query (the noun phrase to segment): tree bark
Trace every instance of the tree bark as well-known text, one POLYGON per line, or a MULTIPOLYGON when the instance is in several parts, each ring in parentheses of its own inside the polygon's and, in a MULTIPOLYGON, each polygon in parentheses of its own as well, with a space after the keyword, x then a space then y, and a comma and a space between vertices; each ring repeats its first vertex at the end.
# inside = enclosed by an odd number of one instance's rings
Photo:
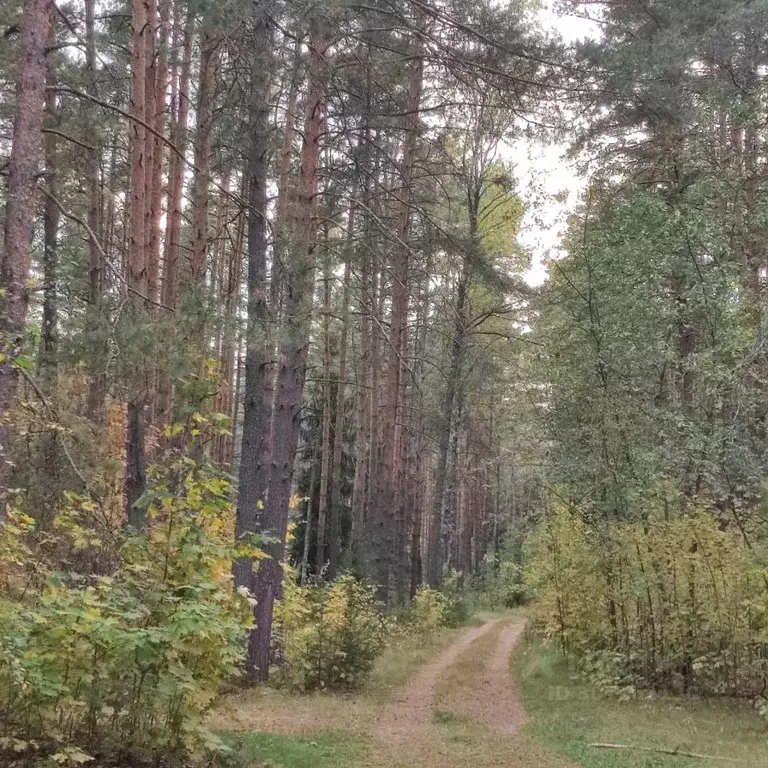
POLYGON ((0 286, 4 290, 0 299, 0 348, 3 352, 0 367, 0 458, 3 463, 0 478, 5 475, 9 437, 8 414, 14 404, 18 383, 14 362, 20 350, 27 315, 29 299, 27 286, 31 264, 37 178, 41 153, 46 77, 46 47, 52 33, 52 0, 27 0, 24 5, 19 44, 19 70, 16 91, 16 106, 11 154, 8 169, 8 200, 0 286))
MULTIPOLYGON (((248 207, 247 211, 248 249, 248 292, 244 396, 237 511, 236 516, 236 537, 240 542, 264 530, 263 519, 270 468, 264 461, 264 444, 269 441, 271 405, 265 400, 266 330, 269 317, 267 299, 267 175, 269 164, 269 88, 272 65, 271 50, 271 34, 268 24, 267 8, 262 4, 256 8, 254 43, 256 52, 252 64, 250 90, 252 122, 246 172, 248 207)), ((268 674, 269 647, 266 652, 266 663, 262 654, 258 629, 249 634, 246 662, 246 676, 257 681, 268 674)), ((234 565, 235 588, 245 587, 255 593, 253 561, 250 557, 241 557, 234 565)), ((255 611, 257 621, 261 618, 261 606, 257 605, 255 611)))
POLYGON ((413 45, 413 54, 406 109, 405 132, 401 167, 402 191, 398 227, 399 242, 394 249, 394 259, 392 267, 392 304, 390 319, 385 403, 383 421, 383 440, 379 470, 385 474, 380 482, 374 543, 374 579, 381 599, 390 600, 390 584, 393 573, 392 553, 395 548, 397 507, 402 503, 399 481, 401 477, 400 446, 402 435, 400 415, 401 407, 402 379, 409 301, 409 253, 408 242, 412 213, 413 183, 423 79, 422 39, 417 35, 413 45))
MULTIPOLYGON (((96 104, 88 103, 86 107, 86 120, 89 142, 92 148, 87 150, 86 163, 87 223, 92 232, 101 235, 101 223, 100 174, 102 144, 96 104)), ((98 330, 103 322, 102 305, 103 259, 97 242, 89 237, 88 307, 88 316, 89 327, 98 330)), ((106 395, 106 376, 105 369, 106 350, 103 345, 104 356, 96 356, 92 362, 88 383, 87 406, 88 417, 93 421, 102 421, 104 414, 104 403, 106 395)), ((95 0, 85 0, 86 49, 85 53, 86 89, 91 96, 97 97, 96 45, 95 30, 95 0)))
POLYGON ((288 218, 288 224, 292 239, 291 258, 286 267, 287 285, 283 328, 281 338, 272 434, 272 462, 263 527, 274 538, 265 548, 269 558, 262 561, 255 581, 256 613, 256 627, 252 634, 252 658, 260 680, 267 680, 269 672, 269 661, 274 601, 280 596, 283 575, 281 563, 284 554, 292 480, 299 433, 302 395, 305 379, 312 316, 316 262, 316 220, 317 176, 325 96, 325 57, 330 43, 315 21, 309 42, 309 85, 300 172, 296 193, 288 218))
MULTIPOLYGON (((43 258, 43 284, 42 348, 40 358, 40 370, 44 385, 48 393, 54 392, 57 378, 58 316, 58 235, 60 220, 60 210, 54 199, 58 196, 59 179, 56 177, 59 172, 57 157, 57 136, 48 132, 43 138, 45 161, 45 171, 47 187, 49 194, 45 200, 43 215, 44 245, 43 258)), ((45 119, 46 127, 55 129, 59 122, 59 118, 56 93, 52 90, 47 90, 45 102, 45 119)), ((48 82, 53 87, 56 83, 56 74, 52 56, 49 55, 47 64, 48 82)), ((50 44, 53 44, 53 27, 50 44)))
MULTIPOLYGON (((339 346, 339 357, 333 451, 331 471, 330 494, 329 554, 328 579, 333 580, 337 577, 340 561, 341 544, 340 537, 342 468, 346 401, 347 355, 349 315, 349 288, 351 269, 349 255, 345 261, 342 302, 342 325, 339 346)), ((347 237, 347 242, 351 243, 353 239, 355 209, 350 207, 347 237)))
POLYGON ((326 563, 325 551, 331 457, 331 346, 330 333, 331 287, 330 257, 327 253, 324 278, 323 333, 324 342, 323 349, 323 377, 322 394, 323 392, 321 466, 315 562, 317 573, 321 573, 326 563))

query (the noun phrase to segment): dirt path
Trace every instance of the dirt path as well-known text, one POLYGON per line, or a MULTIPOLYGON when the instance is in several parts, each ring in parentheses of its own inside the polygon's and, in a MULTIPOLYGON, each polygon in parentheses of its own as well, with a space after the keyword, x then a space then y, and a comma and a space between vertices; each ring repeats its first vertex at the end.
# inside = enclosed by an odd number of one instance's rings
POLYGON ((386 707, 376 727, 375 739, 396 758, 408 757, 410 763, 418 754, 433 753, 441 738, 435 719, 438 686, 448 677, 459 659, 466 656, 472 663, 468 665, 473 679, 466 680, 462 668, 460 680, 461 714, 501 735, 510 736, 524 724, 524 713, 515 692, 509 666, 510 655, 522 632, 523 624, 519 622, 507 624, 495 620, 466 631, 436 659, 421 670, 411 681, 386 707), (475 658, 475 652, 485 658, 475 658), (490 643, 491 653, 485 648, 490 643))
POLYGON ((525 724, 525 714, 515 690, 510 670, 510 656, 523 631, 523 623, 513 623, 503 627, 498 639, 495 651, 487 659, 478 696, 474 697, 469 712, 470 716, 503 735, 513 735, 525 724))

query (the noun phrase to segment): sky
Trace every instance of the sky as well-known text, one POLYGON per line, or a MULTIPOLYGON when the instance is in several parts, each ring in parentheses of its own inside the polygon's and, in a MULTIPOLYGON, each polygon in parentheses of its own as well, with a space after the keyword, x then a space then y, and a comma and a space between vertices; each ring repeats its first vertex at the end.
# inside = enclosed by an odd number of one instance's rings
MULTIPOLYGON (((574 209, 587 180, 576 171, 574 162, 566 158, 567 144, 544 144, 538 141, 523 139, 510 149, 510 159, 514 164, 519 193, 526 206, 519 242, 531 254, 531 264, 524 277, 528 283, 535 286, 544 283, 547 275, 546 261, 557 255, 568 216, 574 209)), ((543 28, 560 35, 566 44, 586 38, 599 37, 599 27, 594 23, 556 9, 556 0, 546 0, 536 15, 543 28)))

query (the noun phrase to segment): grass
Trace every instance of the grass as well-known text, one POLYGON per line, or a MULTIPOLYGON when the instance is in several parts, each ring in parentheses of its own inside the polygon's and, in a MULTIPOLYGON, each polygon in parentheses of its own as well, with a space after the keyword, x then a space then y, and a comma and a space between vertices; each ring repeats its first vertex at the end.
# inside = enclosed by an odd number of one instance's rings
POLYGON ((234 751, 234 757, 231 762, 232 768, 254 768, 258 767, 285 768, 354 768, 363 764, 366 747, 363 743, 346 735, 331 733, 323 733, 304 738, 280 734, 257 732, 232 736, 227 740, 234 751))
POLYGON ((223 732, 267 732, 309 737, 321 732, 334 731, 356 735, 365 734, 379 710, 392 693, 414 675, 417 669, 450 643, 456 635, 456 630, 441 630, 425 636, 410 635, 400 638, 386 649, 375 665, 370 678, 363 690, 353 693, 314 693, 304 695, 264 686, 236 692, 225 697, 209 719, 208 726, 223 732))
POLYGON ((526 735, 568 756, 584 768, 691 768, 738 765, 742 768, 766 768, 768 764, 768 726, 756 713, 743 707, 698 699, 661 696, 640 697, 625 701, 603 695, 592 685, 576 676, 559 650, 533 639, 526 639, 515 655, 514 661, 519 688, 530 719, 526 735), (740 762, 703 760, 638 751, 600 750, 588 745, 594 741, 686 751, 729 758, 740 762))

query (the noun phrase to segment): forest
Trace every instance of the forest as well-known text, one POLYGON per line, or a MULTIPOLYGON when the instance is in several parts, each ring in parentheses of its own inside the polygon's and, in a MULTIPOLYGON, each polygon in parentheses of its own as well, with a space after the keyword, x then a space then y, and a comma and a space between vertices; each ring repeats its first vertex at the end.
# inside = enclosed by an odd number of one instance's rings
POLYGON ((433 643, 490 612, 476 648, 498 635, 505 671, 524 622, 526 644, 545 643, 607 695, 695 697, 768 713, 768 0, 1 0, 0 5, 0 526, 0 764, 27 766, 236 766, 227 734, 210 714, 235 691, 285 689, 298 701, 312 691, 362 691, 395 649, 433 643))

